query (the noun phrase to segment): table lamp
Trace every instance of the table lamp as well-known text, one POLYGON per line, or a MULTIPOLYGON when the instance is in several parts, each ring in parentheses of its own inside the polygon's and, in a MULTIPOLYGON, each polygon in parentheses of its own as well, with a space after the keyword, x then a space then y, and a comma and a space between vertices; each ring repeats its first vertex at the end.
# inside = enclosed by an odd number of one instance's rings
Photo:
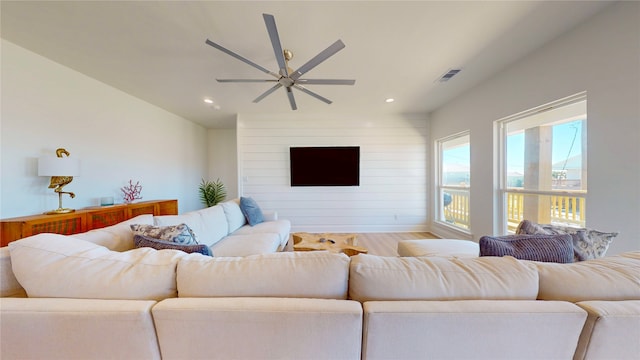
POLYGON ((69 194, 72 199, 76 195, 72 192, 66 192, 62 191, 64 186, 68 184, 73 180, 73 176, 79 175, 79 161, 69 157, 70 153, 63 148, 58 148, 56 151, 56 157, 48 156, 40 157, 38 160, 38 176, 51 176, 50 184, 47 188, 53 188, 54 192, 58 193, 59 201, 58 209, 46 212, 44 214, 61 214, 74 212, 74 209, 67 208, 63 208, 62 203, 62 194, 69 194))

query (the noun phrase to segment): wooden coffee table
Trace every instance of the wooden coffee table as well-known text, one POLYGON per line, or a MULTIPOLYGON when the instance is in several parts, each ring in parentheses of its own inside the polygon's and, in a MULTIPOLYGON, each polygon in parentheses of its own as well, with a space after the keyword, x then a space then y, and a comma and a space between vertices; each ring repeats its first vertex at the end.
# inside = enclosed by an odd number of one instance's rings
POLYGON ((368 252, 369 251, 365 248, 357 246, 356 234, 313 233, 299 232, 292 234, 294 246, 293 247, 295 251, 320 251, 322 250, 334 253, 343 253, 350 256, 368 252))

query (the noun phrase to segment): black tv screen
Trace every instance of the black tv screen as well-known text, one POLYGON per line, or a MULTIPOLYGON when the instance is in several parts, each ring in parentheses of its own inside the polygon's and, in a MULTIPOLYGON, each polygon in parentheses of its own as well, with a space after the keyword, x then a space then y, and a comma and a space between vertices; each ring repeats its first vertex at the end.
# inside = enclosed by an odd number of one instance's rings
POLYGON ((290 147, 290 158, 291 186, 359 186, 360 154, 360 148, 357 146, 346 146, 342 147, 290 147))

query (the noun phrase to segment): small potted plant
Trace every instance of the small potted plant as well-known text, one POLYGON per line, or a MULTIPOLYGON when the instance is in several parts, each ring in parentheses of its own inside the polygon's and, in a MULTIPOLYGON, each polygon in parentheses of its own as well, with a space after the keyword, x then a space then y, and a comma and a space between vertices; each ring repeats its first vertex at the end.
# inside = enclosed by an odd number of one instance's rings
POLYGON ((203 179, 199 186, 200 199, 205 206, 210 207, 215 205, 225 200, 227 195, 226 191, 225 186, 219 178, 214 181, 206 181, 203 179))

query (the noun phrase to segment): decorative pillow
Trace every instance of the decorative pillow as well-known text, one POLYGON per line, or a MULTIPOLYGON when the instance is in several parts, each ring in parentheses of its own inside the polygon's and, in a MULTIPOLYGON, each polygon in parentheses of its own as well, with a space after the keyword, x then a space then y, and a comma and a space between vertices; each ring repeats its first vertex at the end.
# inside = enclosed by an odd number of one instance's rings
POLYGON ((524 219, 518 226, 516 230, 516 234, 543 234, 547 235, 562 234, 568 234, 572 236, 574 255, 574 261, 580 261, 599 258, 603 257, 614 238, 620 233, 614 232, 608 233, 586 228, 578 228, 547 224, 538 224, 524 219))
POLYGON ((240 208, 250 226, 253 226, 260 223, 264 222, 264 216, 260 208, 256 202, 252 198, 248 197, 240 197, 240 208))
POLYGON ((186 224, 182 223, 183 224, 168 226, 159 226, 135 224, 130 225, 135 235, 140 235, 184 245, 198 244, 195 236, 192 230, 186 224))
POLYGON ((152 237, 141 235, 134 235, 134 243, 136 248, 149 247, 158 250, 162 250, 166 249, 183 251, 187 253, 199 253, 203 255, 209 256, 213 256, 210 248, 204 244, 185 245, 163 240, 160 240, 152 237))
POLYGON ((574 257, 572 236, 567 234, 562 235, 511 235, 498 237, 484 236, 479 240, 480 252, 480 256, 512 256, 518 259, 546 262, 567 263, 572 263, 574 257))

